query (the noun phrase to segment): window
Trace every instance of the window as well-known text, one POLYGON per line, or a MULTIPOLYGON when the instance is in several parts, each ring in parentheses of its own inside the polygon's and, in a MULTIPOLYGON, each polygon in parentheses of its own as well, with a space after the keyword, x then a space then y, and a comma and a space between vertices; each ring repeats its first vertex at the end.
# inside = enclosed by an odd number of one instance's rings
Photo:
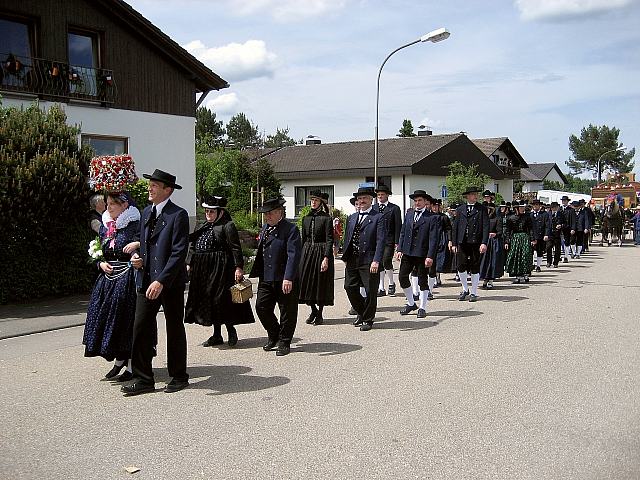
POLYGON ((499 184, 495 183, 497 184, 494 184, 494 193, 499 193, 499 184))
MULTIPOLYGON (((391 176, 378 176, 378 185, 384 185, 390 188, 391 188, 391 176)), ((366 177, 365 182, 374 182, 374 178, 373 176, 370 176, 366 177)))
POLYGON ((82 135, 82 144, 91 146, 97 155, 119 155, 128 153, 128 139, 123 137, 115 137, 96 135, 82 135))
POLYGON ((94 33, 80 32, 72 32, 68 32, 68 61, 70 65, 69 77, 70 85, 70 92, 83 95, 97 96, 96 73, 99 66, 98 45, 98 35, 94 33))
POLYGON ((19 87, 23 86, 30 75, 32 60, 32 32, 29 24, 23 21, 19 21, 5 18, 0 18, 0 62, 2 62, 0 72, 0 85, 19 87))
POLYGON ((295 187, 295 216, 298 217, 302 208, 310 204, 310 199, 309 195, 311 191, 315 190, 319 190, 323 193, 327 193, 329 196, 329 205, 334 205, 334 185, 329 186, 313 186, 295 187))

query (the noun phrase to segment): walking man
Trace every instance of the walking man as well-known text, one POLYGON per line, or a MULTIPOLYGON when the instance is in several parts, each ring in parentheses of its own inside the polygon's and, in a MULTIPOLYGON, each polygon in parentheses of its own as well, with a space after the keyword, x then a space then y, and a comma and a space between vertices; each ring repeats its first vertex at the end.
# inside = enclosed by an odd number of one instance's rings
POLYGON ((458 297, 461 302, 468 298, 471 303, 477 301, 481 256, 486 252, 489 235, 489 219, 486 207, 477 202, 478 193, 482 190, 476 187, 469 187, 463 192, 466 202, 458 206, 452 232, 452 251, 457 257, 457 271, 463 290, 458 297), (467 272, 471 272, 471 291, 469 291, 467 272))
POLYGON ((354 325, 359 326, 361 331, 367 331, 371 330, 375 317, 377 305, 377 298, 376 291, 379 287, 380 277, 379 267, 382 259, 387 236, 385 222, 382 215, 371 207, 375 193, 373 189, 361 187, 354 195, 360 210, 348 218, 345 234, 343 260, 346 264, 344 286, 350 302, 357 315, 354 325), (361 294, 360 290, 364 285, 367 295, 365 299, 361 294))
POLYGON ((157 313, 162 305, 166 322, 168 372, 172 379, 164 389, 165 393, 177 392, 188 386, 187 361, 187 344, 184 323, 184 290, 187 279, 186 260, 188 250, 189 220, 187 211, 169 200, 175 189, 181 189, 174 176, 157 168, 152 175, 144 174, 144 178, 149 180, 149 200, 153 203, 143 210, 140 235, 140 255, 133 254, 131 262, 138 271, 136 276, 137 300, 133 330, 132 359, 133 382, 120 390, 127 396, 154 391, 155 387, 152 359, 154 355, 157 335, 157 313))
POLYGON ((262 207, 258 207, 258 213, 264 213, 266 222, 260 233, 257 255, 249 277, 259 278, 255 307, 258 316, 268 335, 268 342, 262 347, 266 351, 272 351, 275 347, 277 356, 283 356, 290 353, 290 346, 297 323, 299 287, 298 273, 302 250, 300 233, 297 227, 286 219, 284 208, 285 200, 280 197, 266 200, 262 207), (280 323, 274 312, 277 303, 280 313, 280 323))
POLYGON ((561 257, 561 237, 563 226, 563 216, 561 211, 560 211, 558 202, 551 202, 551 209, 547 214, 549 218, 550 230, 549 240, 547 243, 547 267, 551 267, 552 263, 554 268, 557 268, 561 257))
POLYGON ((375 191, 378 202, 373 208, 381 214, 386 226, 387 234, 382 262, 383 270, 380 271, 380 282, 377 294, 379 297, 386 296, 385 285, 385 276, 388 280, 388 295, 394 295, 396 291, 396 287, 393 275, 393 256, 398 244, 402 222, 400 207, 390 202, 389 197, 392 193, 390 188, 384 185, 379 185, 375 191))
POLYGON ((563 218, 562 238, 563 246, 563 263, 568 263, 568 256, 575 257, 575 255, 572 250, 572 246, 576 232, 576 216, 575 211, 569 204, 570 198, 565 194, 561 199, 562 205, 560 210, 563 218))
POLYGON ((533 246, 535 261, 535 272, 541 272, 542 261, 547 249, 547 245, 551 232, 550 218, 545 212, 541 211, 542 202, 538 199, 532 201, 533 209, 530 213, 533 226, 533 240, 536 242, 534 248, 533 246))

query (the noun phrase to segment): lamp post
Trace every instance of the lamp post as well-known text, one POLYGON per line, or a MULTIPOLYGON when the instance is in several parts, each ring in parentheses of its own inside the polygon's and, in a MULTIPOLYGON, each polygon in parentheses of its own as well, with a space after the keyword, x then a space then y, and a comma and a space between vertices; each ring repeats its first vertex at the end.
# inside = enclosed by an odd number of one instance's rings
POLYGON ((380 67, 377 78, 376 99, 376 118, 375 129, 374 152, 374 188, 378 188, 378 140, 379 112, 380 79, 383 68, 390 57, 400 50, 421 42, 429 42, 436 43, 445 40, 450 36, 450 32, 445 28, 439 28, 441 29, 434 30, 413 41, 395 49, 385 58, 380 67))
POLYGON ((597 183, 600 184, 601 182, 601 161, 604 156, 610 153, 627 150, 625 149, 628 147, 624 147, 622 146, 615 149, 604 152, 599 158, 597 164, 597 183))

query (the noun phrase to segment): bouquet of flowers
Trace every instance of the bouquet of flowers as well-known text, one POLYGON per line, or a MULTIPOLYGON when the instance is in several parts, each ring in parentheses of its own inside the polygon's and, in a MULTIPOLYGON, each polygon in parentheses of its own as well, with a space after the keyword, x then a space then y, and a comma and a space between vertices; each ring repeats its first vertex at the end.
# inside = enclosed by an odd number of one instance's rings
POLYGON ((135 165, 131 155, 111 155, 93 157, 90 163, 89 181, 91 188, 97 191, 121 191, 125 190, 127 186, 137 181, 138 178, 135 172, 135 165))
POLYGON ((98 236, 93 240, 89 243, 88 253, 90 257, 89 263, 93 263, 97 261, 102 260, 104 257, 101 244, 101 240, 99 236, 98 236))

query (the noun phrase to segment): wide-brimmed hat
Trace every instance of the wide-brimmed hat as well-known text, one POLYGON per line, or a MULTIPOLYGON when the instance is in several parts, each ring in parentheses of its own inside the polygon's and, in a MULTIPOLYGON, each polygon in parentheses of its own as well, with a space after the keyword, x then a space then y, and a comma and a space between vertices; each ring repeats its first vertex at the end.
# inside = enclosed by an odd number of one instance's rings
POLYGON ((224 197, 211 195, 204 198, 202 203, 202 207, 206 209, 227 209, 227 199, 224 197))
POLYGON ((456 210, 459 206, 459 204, 455 203, 453 203, 448 206, 449 209, 456 210))
POLYGON ((570 201, 570 199, 567 195, 564 195, 561 197, 561 201, 567 200, 565 201, 570 201))
POLYGON ((433 199, 425 190, 421 190, 419 189, 414 191, 414 193, 409 195, 410 199, 414 200, 419 197, 421 197, 429 201, 433 201, 433 199))
POLYGON ((463 196, 472 193, 478 193, 482 192, 481 188, 480 188, 476 186, 469 186, 462 194, 463 196))
POLYGON ((327 193, 321 193, 321 199, 324 203, 328 203, 329 198, 329 194, 327 193))
POLYGON ((526 207, 526 203, 523 201, 516 201, 518 200, 514 201, 513 200, 512 207, 517 208, 522 208, 526 207))
POLYGON ((152 175, 147 174, 143 174, 143 177, 146 179, 157 181, 164 183, 166 186, 171 187, 175 189, 182 189, 182 186, 176 184, 176 176, 163 171, 156 168, 152 175))
POLYGON ((351 197, 350 200, 351 205, 355 206, 355 203, 357 199, 355 198, 357 197, 351 197))
POLYGON ((581 204, 586 204, 586 201, 584 199, 580 199, 577 201, 581 204))
POLYGON ((387 195, 392 195, 392 191, 391 190, 388 186, 381 184, 375 189, 375 193, 383 192, 389 194, 387 195))
POLYGON ((328 199, 328 194, 327 194, 323 194, 320 190, 312 190, 309 194, 310 199, 311 198, 316 198, 323 202, 323 203, 327 203, 328 199), (325 195, 326 195, 326 199, 325 196, 325 195))
POLYGON ((432 203, 439 206, 442 206, 443 203, 442 199, 434 199, 432 203))
POLYGON ((532 201, 532 205, 541 205, 542 203, 539 199, 535 199, 532 201))
POLYGON ((571 202, 571 206, 580 206, 580 202, 577 200, 575 200, 571 202))
POLYGON ((372 197, 376 196, 373 188, 369 187, 360 187, 357 192, 353 192, 353 196, 357 198, 359 196, 364 195, 368 195, 372 197))
POLYGON ((274 198, 266 200, 262 206, 257 209, 258 213, 267 213, 283 206, 286 202, 284 198, 278 197, 279 198, 274 198))
POLYGON ((550 207, 559 207, 559 203, 557 201, 553 201, 550 203, 550 207))
POLYGON ((494 197, 495 195, 494 193, 487 189, 482 194, 483 197, 486 196, 494 197))

